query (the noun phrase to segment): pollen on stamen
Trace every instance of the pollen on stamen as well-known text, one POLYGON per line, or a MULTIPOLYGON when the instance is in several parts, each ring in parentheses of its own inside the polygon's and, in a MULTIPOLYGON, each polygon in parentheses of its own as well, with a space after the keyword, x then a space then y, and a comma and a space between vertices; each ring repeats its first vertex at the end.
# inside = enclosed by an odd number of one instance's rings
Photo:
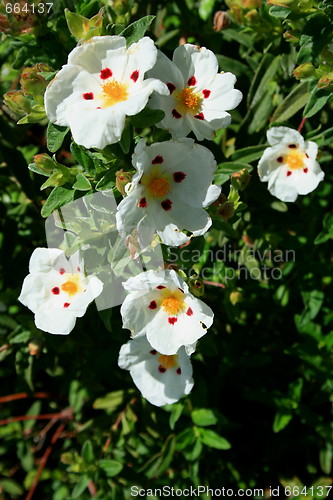
POLYGON ((189 78, 187 83, 188 83, 189 86, 194 86, 197 82, 196 78, 194 77, 196 76, 193 76, 189 78))
POLYGON ((186 312, 187 315, 189 316, 193 315, 193 310, 189 307, 186 312))
POLYGON ((178 183, 182 182, 185 179, 186 175, 184 172, 178 171, 180 172, 175 172, 173 175, 174 181, 178 183))
POLYGON ((151 301, 148 307, 149 309, 153 310, 157 308, 157 306, 156 301, 152 300, 154 301, 151 301))
POLYGON ((175 85, 171 83, 168 83, 166 84, 170 92, 170 96, 173 93, 176 88, 176 86, 175 85))
POLYGON ((52 288, 52 293, 56 295, 60 293, 60 289, 57 287, 52 288))
POLYGON ((179 375, 181 375, 182 372, 180 366, 178 369, 177 367, 176 373, 179 375))
POLYGON ((169 324, 173 325, 177 322, 177 318, 175 317, 169 317, 168 320, 169 324))
POLYGON ((139 207, 143 208, 147 207, 147 201, 145 197, 141 198, 138 204, 139 207))
POLYGON ((111 77, 112 76, 112 72, 110 68, 104 68, 106 69, 102 69, 100 73, 100 78, 102 79, 106 79, 111 77))
POLYGON ((172 201, 169 199, 167 199, 162 202, 161 203, 162 208, 166 211, 170 210, 172 206, 172 201))
POLYGON ((204 115, 202 112, 198 114, 193 117, 200 120, 204 120, 204 115))
POLYGON ((161 373, 165 373, 166 372, 166 368, 164 368, 161 364, 158 368, 159 372, 161 373))
POLYGON ((174 118, 179 119, 183 116, 175 109, 172 109, 172 114, 174 118))
POLYGON ((307 167, 303 169, 303 172, 306 173, 308 172, 308 168, 307 167))
POLYGON ((293 174, 292 173, 291 171, 287 171, 287 174, 285 175, 289 176, 293 174))
POLYGON ((84 99, 87 100, 93 100, 94 98, 94 94, 91 92, 87 92, 89 93, 84 93, 83 96, 84 99))
POLYGON ((153 350, 150 351, 150 354, 155 355, 156 355, 157 351, 153 349, 153 350))
POLYGON ((162 156, 161 155, 157 155, 152 161, 152 164, 162 164, 164 160, 162 156))
POLYGON ((203 89, 205 90, 202 90, 202 93, 205 99, 206 99, 210 96, 211 92, 211 91, 207 89, 203 89))
POLYGON ((138 79, 139 75, 139 71, 135 70, 135 72, 134 70, 130 77, 134 82, 135 83, 138 79))
POLYGON ((70 303, 66 303, 68 302, 64 303, 63 307, 66 308, 68 308, 70 305, 70 303))

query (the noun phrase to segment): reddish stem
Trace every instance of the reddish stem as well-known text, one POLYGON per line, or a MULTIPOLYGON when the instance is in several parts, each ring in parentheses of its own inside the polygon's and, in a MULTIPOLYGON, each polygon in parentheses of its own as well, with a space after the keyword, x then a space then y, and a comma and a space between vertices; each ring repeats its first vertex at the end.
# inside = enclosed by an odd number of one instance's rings
POLYGON ((298 128, 298 132, 301 133, 302 130, 307 119, 308 118, 303 117, 303 119, 302 119, 298 128))
POLYGON ((13 394, 9 395, 0 397, 0 403, 10 402, 16 400, 22 399, 30 397, 39 398, 52 398, 51 394, 43 392, 37 392, 30 395, 24 392, 22 393, 13 394))
POLYGON ((21 421, 35 420, 56 419, 66 418, 67 419, 72 419, 73 417, 71 408, 67 408, 61 412, 56 413, 52 413, 37 415, 36 416, 24 415, 12 417, 10 417, 6 419, 0 420, 0 425, 6 425, 9 423, 21 421))
POLYGON ((33 496, 41 475, 49 457, 52 451, 54 445, 58 439, 60 435, 64 429, 66 424, 60 424, 52 437, 50 445, 48 446, 43 455, 40 461, 38 469, 32 485, 25 500, 30 500, 33 496))
POLYGON ((94 483, 92 482, 94 481, 89 481, 88 486, 89 491, 91 496, 94 497, 96 495, 97 491, 94 483))
POLYGON ((203 282, 204 284, 213 286, 218 287, 225 288, 225 285, 224 284, 211 281, 204 280, 203 282))

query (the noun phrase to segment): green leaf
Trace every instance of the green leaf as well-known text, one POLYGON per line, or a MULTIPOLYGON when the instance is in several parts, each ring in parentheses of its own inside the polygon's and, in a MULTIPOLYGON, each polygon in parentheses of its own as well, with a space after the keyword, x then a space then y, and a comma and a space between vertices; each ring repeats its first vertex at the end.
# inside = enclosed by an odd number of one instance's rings
POLYGON ((292 418, 292 412, 285 411, 281 411, 279 410, 276 414, 274 419, 273 426, 273 433, 277 433, 284 429, 288 424, 292 418))
POLYGON ((308 86, 307 82, 302 82, 293 89, 286 97, 276 109, 271 119, 271 122, 275 122, 278 121, 282 122, 287 120, 290 118, 307 104, 309 100, 310 96, 310 92, 307 91, 308 86))
POLYGON ((120 463, 114 460, 108 459, 103 459, 98 461, 98 464, 101 469, 105 472, 108 477, 113 477, 119 474, 123 468, 123 464, 120 463))
POLYGON ((94 456, 93 448, 92 444, 90 440, 86 440, 82 446, 81 455, 85 462, 89 464, 93 462, 94 462, 95 457, 94 456))
POLYGON ((315 87, 311 93, 309 101, 304 110, 303 117, 310 118, 322 109, 333 95, 332 91, 325 89, 320 89, 315 87))
POLYGON ((264 150, 268 147, 268 144, 263 144, 265 145, 252 146, 235 151, 231 156, 232 160, 240 160, 238 161, 245 163, 243 164, 250 162, 260 159, 262 155, 264 150))
POLYGON ((139 113, 131 118, 131 123, 135 128, 139 128, 150 127, 164 119, 165 113, 161 110, 146 108, 139 113))
POLYGON ((275 17, 280 18, 286 19, 291 12, 291 10, 286 7, 280 6, 272 6, 271 8, 270 6, 269 14, 275 17))
POLYGON ((67 181, 68 179, 63 176, 62 172, 56 171, 58 172, 55 172, 44 182, 40 188, 40 190, 43 190, 48 187, 53 187, 60 186, 64 185, 67 181))
POLYGON ((276 56, 273 60, 271 54, 265 54, 262 59, 259 65, 254 77, 249 91, 247 104, 250 110, 258 103, 261 102, 264 97, 267 93, 267 88, 269 84, 273 79, 280 65, 280 56, 276 56), (265 70, 266 66, 268 68, 265 70))
POLYGON ((42 217, 46 218, 55 210, 56 210, 62 206, 73 201, 75 192, 73 189, 60 186, 61 187, 55 187, 49 196, 42 208, 41 213, 42 217))
POLYGON ((56 125, 50 122, 49 123, 47 129, 47 147, 49 151, 55 153, 61 147, 63 142, 66 135, 69 130, 69 128, 56 125))
POLYGON ((200 17, 205 21, 207 20, 212 13, 214 7, 215 1, 216 0, 200 0, 199 5, 199 9, 198 9, 200 17))
POLYGON ((198 427, 200 441, 204 444, 212 448, 224 450, 230 449, 231 448, 231 444, 223 437, 218 434, 214 431, 209 429, 199 428, 198 427))
POLYGON ((216 424, 218 420, 213 410, 209 409, 201 408, 203 409, 199 409, 192 411, 191 416, 193 423, 199 426, 207 426, 216 424))
POLYGON ((249 172, 253 170, 252 166, 246 163, 236 162, 223 162, 219 164, 218 163, 216 176, 218 177, 219 174, 224 174, 231 175, 242 170, 242 169, 246 168, 249 172))
POLYGON ((319 454, 319 458, 320 466, 322 470, 326 475, 331 474, 332 467, 333 453, 333 447, 331 443, 327 442, 324 449, 320 450, 319 454))
POLYGON ((23 495, 23 489, 18 483, 11 479, 2 478, 0 481, 0 490, 7 493, 12 496, 10 497, 12 498, 16 498, 16 496, 20 496, 23 495))
POLYGON ((123 403, 124 397, 124 391, 120 390, 118 391, 110 392, 103 397, 99 398, 96 399, 93 404, 93 408, 95 409, 112 410, 116 409, 119 405, 123 403))
POLYGON ((81 476, 78 482, 74 487, 72 493, 71 498, 74 499, 78 498, 84 491, 87 487, 88 484, 90 480, 88 476, 84 475, 85 476, 81 476))
POLYGON ((113 169, 111 169, 107 171, 107 172, 99 181, 94 188, 98 191, 108 190, 113 188, 115 185, 115 173, 113 169))
POLYGON ((148 15, 134 22, 124 29, 119 35, 125 37, 126 39, 127 46, 137 42, 142 38, 152 22, 156 16, 148 15))
POLYGON ((84 191, 90 190, 92 187, 90 182, 83 174, 79 172, 76 176, 76 181, 73 185, 73 189, 84 191))
POLYGON ((128 154, 130 150, 131 144, 132 134, 132 130, 130 125, 128 121, 125 127, 122 134, 119 144, 122 150, 125 154, 128 154))
POLYGON ((178 421, 181 415, 184 408, 184 407, 182 403, 177 403, 179 404, 173 404, 171 414, 169 420, 169 424, 171 429, 174 430, 176 422, 178 421))

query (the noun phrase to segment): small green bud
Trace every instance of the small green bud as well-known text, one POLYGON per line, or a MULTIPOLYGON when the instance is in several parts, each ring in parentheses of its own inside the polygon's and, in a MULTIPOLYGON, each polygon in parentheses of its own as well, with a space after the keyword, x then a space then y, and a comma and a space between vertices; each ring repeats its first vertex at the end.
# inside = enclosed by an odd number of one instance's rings
POLYGON ((242 302, 243 300, 243 295, 242 290, 238 289, 233 291, 232 291, 229 296, 229 299, 232 305, 234 306, 238 303, 242 302))
POLYGON ((189 289, 192 294, 197 297, 201 297, 204 293, 204 284, 202 279, 198 276, 194 276, 190 278, 189 283, 189 289))
POLYGON ((125 186, 129 183, 130 183, 132 179, 132 175, 128 172, 124 172, 122 168, 121 170, 116 172, 116 186, 119 192, 124 196, 125 196, 125 186))
POLYGON ((48 154, 39 154, 34 156, 34 162, 37 168, 45 172, 46 173, 52 173, 55 168, 57 164, 48 154))
POLYGON ((228 27, 231 21, 229 16, 228 16, 227 12, 222 11, 218 11, 214 13, 213 25, 213 29, 218 32, 228 27))
POLYGON ((312 64, 308 62, 309 63, 304 63, 299 66, 295 69, 293 73, 296 79, 299 80, 305 78, 307 78, 313 76, 315 72, 315 68, 312 64))
POLYGON ((98 36, 102 34, 103 17, 104 7, 96 15, 89 19, 79 14, 71 12, 67 9, 65 9, 65 15, 68 27, 71 34, 75 37, 77 41, 82 42, 87 41, 94 36, 98 36))
POLYGON ((219 214, 225 222, 229 220, 233 216, 235 212, 234 207, 234 203, 229 201, 227 201, 218 208, 217 212, 218 216, 219 214))
POLYGON ((318 82, 318 88, 325 88, 333 86, 333 72, 330 72, 320 78, 318 82))
POLYGON ((246 168, 245 168, 240 171, 233 174, 232 173, 231 180, 231 185, 237 190, 244 190, 247 186, 248 185, 251 178, 251 176, 246 168))
POLYGON ((22 91, 10 91, 4 95, 4 102, 12 112, 20 115, 30 113, 33 102, 24 95, 22 91))

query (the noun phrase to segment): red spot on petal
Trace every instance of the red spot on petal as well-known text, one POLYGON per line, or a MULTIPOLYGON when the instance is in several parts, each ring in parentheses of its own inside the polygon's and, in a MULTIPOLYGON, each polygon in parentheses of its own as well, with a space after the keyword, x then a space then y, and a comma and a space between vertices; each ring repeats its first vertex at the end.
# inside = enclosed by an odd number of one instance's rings
POLYGON ((153 349, 153 350, 150 351, 150 354, 155 355, 156 355, 157 351, 153 349))
POLYGON ((178 369, 177 367, 176 373, 179 375, 181 375, 182 372, 180 366, 178 369))
POLYGON ((89 93, 84 93, 83 96, 84 99, 87 100, 93 100, 94 98, 94 94, 91 92, 87 92, 89 93))
POLYGON ((280 163, 284 162, 283 161, 283 157, 281 156, 279 157, 278 157, 276 161, 280 163))
POLYGON ((177 318, 175 317, 169 317, 168 320, 169 324, 173 325, 177 322, 177 318))
POLYGON ((205 88, 202 92, 203 95, 206 100, 209 96, 210 96, 211 92, 210 90, 206 89, 205 88))
POLYGON ((81 272, 81 268, 79 267, 77 267, 77 271, 80 272, 81 272))
POLYGON ((166 372, 166 368, 161 365, 158 367, 159 372, 161 373, 165 373, 166 372))
POLYGON ((308 159, 309 157, 309 156, 306 152, 305 154, 308 159))
POLYGON ((304 168, 303 171, 304 173, 308 173, 308 168, 304 168))
POLYGON ((162 164, 164 160, 162 156, 161 155, 157 155, 152 161, 152 164, 162 164))
POLYGON ((148 307, 149 309, 153 310, 157 308, 157 306, 156 301, 151 301, 148 307))
POLYGON ((292 173, 291 171, 287 171, 287 174, 285 175, 289 176, 293 174, 292 173))
POLYGON ((172 109, 172 114, 174 118, 179 119, 183 116, 175 109, 172 109))
POLYGON ((296 148, 297 147, 296 144, 289 144, 288 147, 292 149, 296 148))
POLYGON ((135 83, 138 79, 139 75, 139 71, 135 70, 131 75, 130 77, 135 83))
POLYGON ((64 268, 60 268, 59 272, 61 275, 65 273, 65 269, 64 268))
POLYGON ((204 120, 204 115, 202 112, 198 114, 193 117, 200 120, 204 120))
POLYGON ((96 109, 103 109, 101 107, 97 107, 96 109))
POLYGON ((196 78, 193 76, 189 78, 188 81, 188 85, 190 86, 194 86, 197 82, 196 78))
POLYGON ((70 303, 66 303, 68 302, 64 303, 63 307, 66 308, 68 308, 70 305, 70 303))
POLYGON ((145 197, 141 198, 138 204, 139 207, 143 208, 147 207, 147 201, 145 197))
POLYGON ((112 72, 110 68, 104 68, 106 69, 102 69, 100 73, 100 78, 102 79, 106 79, 111 77, 112 76, 112 72))
POLYGON ((57 287, 55 287, 51 290, 53 294, 58 295, 60 293, 60 289, 57 287))
POLYGON ((161 290, 167 288, 165 286, 161 285, 160 285, 156 287, 157 289, 161 290))
POLYGON ((193 310, 189 307, 186 312, 186 313, 188 316, 192 316, 193 314, 193 310))
POLYGON ((176 88, 176 86, 175 85, 171 83, 168 83, 166 84, 170 92, 170 94, 172 94, 176 88))
POLYGON ((178 290, 179 290, 183 293, 185 292, 180 288, 178 286, 178 290))
POLYGON ((178 183, 183 181, 185 179, 186 175, 184 172, 180 171, 173 173, 173 175, 174 181, 178 183))
POLYGON ((169 199, 167 199, 162 202, 161 203, 162 208, 166 211, 170 210, 172 206, 172 201, 169 199))

